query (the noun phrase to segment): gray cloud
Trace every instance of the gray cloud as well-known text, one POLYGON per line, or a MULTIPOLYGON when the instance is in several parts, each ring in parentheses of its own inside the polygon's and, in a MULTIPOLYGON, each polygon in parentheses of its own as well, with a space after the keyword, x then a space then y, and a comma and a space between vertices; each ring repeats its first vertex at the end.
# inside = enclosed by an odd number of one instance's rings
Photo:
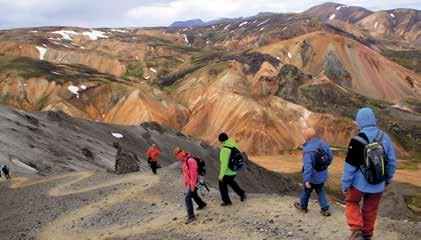
MULTIPOLYGON (((250 16, 262 11, 281 12, 300 12, 312 6, 325 2, 317 0, 302 0, 298 1, 284 0, 172 0, 122 0, 118 1, 112 0, 41 0, 0 0, 0 29, 24 27, 61 25, 62 26, 99 27, 131 27, 154 26, 165 26, 176 20, 184 20, 198 18, 209 20, 225 17, 231 17, 250 16)), ((398 8, 412 8, 421 9, 421 0, 338 0, 340 3, 365 7, 374 10, 398 8)))

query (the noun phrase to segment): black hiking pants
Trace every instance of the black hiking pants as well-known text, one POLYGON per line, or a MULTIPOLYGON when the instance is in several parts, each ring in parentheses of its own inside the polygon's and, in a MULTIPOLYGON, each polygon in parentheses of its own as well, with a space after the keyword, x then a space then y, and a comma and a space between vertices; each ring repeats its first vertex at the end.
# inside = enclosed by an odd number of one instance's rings
POLYGON ((6 179, 10 180, 10 178, 9 171, 4 171, 3 169, 4 176, 5 174, 6 179))
POLYGON ((157 162, 151 161, 150 160, 149 164, 152 170, 153 174, 157 174, 157 162))
POLYGON ((196 202, 199 207, 200 208, 204 207, 206 204, 200 197, 197 192, 197 187, 194 192, 193 190, 192 192, 190 188, 189 189, 187 193, 185 193, 185 203, 187 211, 188 218, 192 218, 195 217, 194 212, 193 203, 192 199, 196 202))
POLYGON ((230 204, 232 203, 229 196, 228 189, 228 185, 232 188, 235 193, 242 198, 243 198, 245 193, 234 180, 235 176, 236 175, 230 176, 225 175, 222 180, 223 181, 219 181, 219 187, 221 195, 222 201, 226 204, 230 204))

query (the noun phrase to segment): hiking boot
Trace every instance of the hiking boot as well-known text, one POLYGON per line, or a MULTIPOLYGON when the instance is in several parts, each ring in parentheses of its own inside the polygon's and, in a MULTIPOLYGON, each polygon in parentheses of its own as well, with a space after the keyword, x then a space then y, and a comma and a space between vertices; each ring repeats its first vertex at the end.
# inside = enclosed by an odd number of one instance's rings
POLYGON ((226 203, 224 202, 219 205, 222 207, 229 206, 233 204, 231 203, 226 203))
POLYGON ((190 224, 198 219, 195 218, 197 217, 190 217, 192 218, 188 218, 185 222, 186 226, 188 224, 190 224))
POLYGON ((363 235, 361 231, 359 230, 355 231, 353 231, 349 238, 349 240, 363 240, 363 235))
POLYGON ((245 193, 240 197, 240 201, 243 202, 247 199, 247 194, 245 193))
POLYGON ((202 206, 200 206, 195 209, 199 210, 204 210, 202 209, 206 208, 207 204, 206 203, 202 206))
POLYGON ((363 240, 371 240, 372 238, 372 236, 363 236, 363 240))
POLYGON ((294 202, 294 204, 293 204, 295 208, 305 213, 309 212, 308 211, 308 209, 306 208, 302 208, 299 202, 294 202))
POLYGON ((331 216, 331 214, 329 210, 330 209, 324 209, 326 210, 321 210, 321 215, 327 217, 331 216))

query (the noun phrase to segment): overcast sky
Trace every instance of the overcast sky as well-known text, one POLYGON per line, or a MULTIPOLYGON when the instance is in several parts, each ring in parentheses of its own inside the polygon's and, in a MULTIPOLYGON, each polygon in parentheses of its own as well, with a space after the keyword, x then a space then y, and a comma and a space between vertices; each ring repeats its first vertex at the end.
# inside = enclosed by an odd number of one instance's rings
MULTIPOLYGON (((226 17, 245 17, 257 14, 259 12, 299 12, 326 1, 312 0, 136 0, 12 0, 0 0, 0 29, 26 27, 59 25, 64 26, 97 27, 134 27, 167 26, 174 21, 200 18, 206 21, 226 17)), ((361 6, 373 10, 382 10, 396 8, 413 8, 421 10, 421 0, 338 0, 337 2, 349 5, 361 6)))

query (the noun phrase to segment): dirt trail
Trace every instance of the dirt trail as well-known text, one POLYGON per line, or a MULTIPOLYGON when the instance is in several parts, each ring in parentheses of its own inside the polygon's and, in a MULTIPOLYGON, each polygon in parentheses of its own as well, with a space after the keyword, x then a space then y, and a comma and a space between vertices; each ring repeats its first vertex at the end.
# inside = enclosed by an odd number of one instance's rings
MULTIPOLYGON (((162 169, 157 176, 149 173, 135 173, 122 176, 117 176, 103 172, 87 172, 73 173, 42 179, 18 178, 14 179, 9 186, 13 189, 19 189, 37 187, 44 188, 46 193, 45 197, 54 199, 81 198, 87 194, 99 193, 99 198, 80 204, 69 210, 62 212, 50 222, 46 222, 36 234, 36 239, 42 240, 89 239, 204 239, 222 239, 229 235, 231 239, 343 239, 348 233, 343 213, 343 208, 337 204, 332 203, 332 217, 328 218, 320 216, 317 204, 313 200, 310 204, 310 212, 306 214, 299 213, 292 208, 292 203, 297 197, 261 194, 250 194, 248 200, 243 203, 239 202, 238 197, 232 196, 234 206, 223 208, 219 207, 219 193, 217 189, 211 188, 211 192, 201 192, 202 196, 208 204, 208 208, 196 213, 199 220, 191 225, 184 225, 185 213, 182 182, 177 163, 162 169)), ((376 238, 386 240, 415 239, 420 232, 415 223, 407 223, 380 218, 377 225, 376 238)))
POLYGON ((122 179, 80 189, 66 190, 66 188, 79 181, 79 179, 76 179, 68 183, 52 189, 49 191, 50 195, 55 196, 78 193, 106 187, 123 183, 136 183, 136 185, 122 190, 98 202, 93 203, 66 214, 55 221, 51 224, 40 234, 39 239, 52 239, 56 240, 65 239, 79 239, 83 238, 88 239, 104 239, 103 235, 107 233, 113 233, 107 235, 107 237, 124 236, 140 233, 155 226, 162 226, 160 219, 168 219, 170 216, 161 215, 160 217, 143 226, 142 229, 128 228, 118 224, 109 226, 103 229, 88 230, 78 229, 74 229, 70 231, 69 227, 76 221, 82 218, 87 218, 96 214, 100 211, 119 203, 123 203, 133 197, 138 196, 142 197, 144 202, 151 202, 146 194, 142 194, 144 190, 159 182, 158 177, 147 174, 142 175, 131 175, 122 179))

